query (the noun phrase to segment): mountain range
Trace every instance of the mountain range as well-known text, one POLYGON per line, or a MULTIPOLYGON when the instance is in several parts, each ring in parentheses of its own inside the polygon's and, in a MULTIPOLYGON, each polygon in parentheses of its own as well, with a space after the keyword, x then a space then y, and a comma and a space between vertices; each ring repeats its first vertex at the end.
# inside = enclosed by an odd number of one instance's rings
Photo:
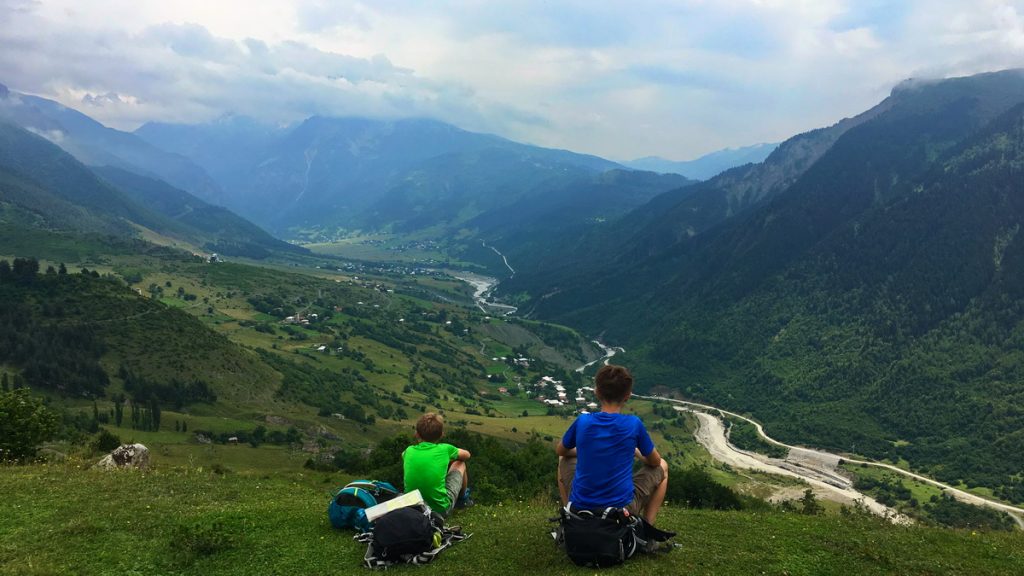
POLYGON ((690 185, 693 181, 675 174, 656 174, 633 170, 598 157, 516 143, 493 135, 473 133, 437 121, 422 119, 386 120, 312 117, 292 126, 269 125, 250 118, 229 115, 207 123, 194 125, 147 123, 131 134, 108 128, 81 113, 43 98, 5 90, 0 103, 0 117, 52 141, 83 163, 106 171, 107 180, 115 179, 113 169, 122 170, 118 180, 124 185, 129 173, 165 182, 207 204, 223 206, 282 237, 308 241, 329 241, 361 231, 419 235, 446 241, 450 253, 496 268, 500 262, 490 250, 481 250, 479 240, 527 251, 543 245, 554 230, 585 230, 595 223, 619 217, 661 193, 690 185))
POLYGON ((521 144, 492 135, 469 132, 429 119, 381 120, 314 116, 292 127, 273 128, 248 118, 228 117, 209 123, 189 126, 149 123, 137 129, 136 134, 154 145, 191 159, 215 177, 224 194, 210 200, 220 202, 278 234, 300 238, 331 239, 352 231, 425 232, 438 237, 454 236, 458 231, 493 242, 501 236, 500 230, 532 228, 535 216, 569 225, 595 218, 617 217, 661 192, 689 184, 687 179, 674 175, 658 177, 633 171, 598 157, 521 144), (621 184, 624 193, 590 197, 611 183, 621 184), (611 170, 619 170, 615 176, 605 176, 611 170))
POLYGON ((764 143, 736 148, 729 148, 709 153, 689 161, 674 161, 655 156, 649 156, 622 163, 630 168, 661 173, 673 173, 697 180, 707 180, 730 168, 747 164, 756 164, 765 160, 778 145, 778 143, 764 143))

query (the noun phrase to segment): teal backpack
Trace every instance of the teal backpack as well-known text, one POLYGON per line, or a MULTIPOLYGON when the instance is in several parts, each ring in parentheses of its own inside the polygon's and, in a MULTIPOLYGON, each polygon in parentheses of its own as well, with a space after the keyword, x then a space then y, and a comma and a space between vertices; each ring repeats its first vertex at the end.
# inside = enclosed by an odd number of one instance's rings
POLYGON ((340 529, 353 528, 360 532, 368 531, 371 525, 365 514, 365 509, 389 500, 401 493, 390 483, 376 480, 356 480, 349 483, 338 491, 331 500, 327 511, 330 522, 333 526, 340 529))

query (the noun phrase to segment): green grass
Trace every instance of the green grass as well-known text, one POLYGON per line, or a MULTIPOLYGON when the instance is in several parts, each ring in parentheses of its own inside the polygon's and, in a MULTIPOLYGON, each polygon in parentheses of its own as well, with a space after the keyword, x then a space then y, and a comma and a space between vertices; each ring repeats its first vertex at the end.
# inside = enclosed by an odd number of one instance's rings
MULTIPOLYGON (((158 466, 150 473, 89 471, 73 464, 0 468, 0 518, 0 574, 179 574, 183 575, 360 574, 364 547, 328 525, 324 509, 333 490, 348 479, 338 475, 286 473, 256 475, 212 472, 207 469, 158 466)), ((662 527, 677 531, 682 548, 663 556, 639 558, 623 569, 632 574, 786 574, 791 575, 954 574, 1019 575, 1024 569, 1024 540, 1017 534, 961 531, 918 527, 897 527, 872 518, 831 516, 813 517, 781 513, 714 512, 677 509, 668 506, 658 521, 662 527)), ((459 513, 454 519, 474 536, 446 552, 427 568, 400 568, 399 573, 546 575, 593 573, 573 566, 551 543, 546 520, 554 511, 554 504, 540 501, 476 507, 459 513)))

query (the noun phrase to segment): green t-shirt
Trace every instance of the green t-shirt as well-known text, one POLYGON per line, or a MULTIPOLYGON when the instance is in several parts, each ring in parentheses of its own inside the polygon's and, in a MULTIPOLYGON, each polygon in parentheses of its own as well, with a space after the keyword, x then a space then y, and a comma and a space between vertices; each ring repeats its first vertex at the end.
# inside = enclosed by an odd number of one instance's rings
POLYGON ((451 501, 446 490, 446 476, 450 463, 458 458, 458 449, 453 445, 442 443, 421 442, 410 446, 403 452, 404 472, 404 488, 406 492, 418 489, 426 502, 434 511, 445 514, 451 506, 451 501))

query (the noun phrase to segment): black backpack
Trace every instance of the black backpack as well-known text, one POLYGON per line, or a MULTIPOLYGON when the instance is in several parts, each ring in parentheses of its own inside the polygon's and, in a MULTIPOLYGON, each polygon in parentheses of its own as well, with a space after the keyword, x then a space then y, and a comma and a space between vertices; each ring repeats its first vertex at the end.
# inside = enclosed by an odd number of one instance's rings
POLYGON ((570 504, 562 509, 557 521, 561 524, 554 534, 557 543, 562 546, 573 563, 579 566, 600 568, 621 564, 637 553, 654 551, 662 543, 675 536, 675 533, 662 531, 649 524, 642 517, 631 515, 625 509, 610 507, 601 511, 573 510, 570 504))
POLYGON ((372 531, 357 535, 355 539, 368 545, 364 560, 365 566, 373 568, 386 567, 401 563, 423 564, 430 562, 444 550, 453 544, 468 538, 470 534, 464 534, 459 526, 446 527, 442 516, 432 511, 428 506, 422 504, 395 509, 374 520, 372 531))
POLYGON ((416 507, 403 507, 386 514, 376 520, 373 530, 373 544, 378 557, 387 560, 395 560, 404 555, 416 555, 432 550, 434 546, 435 536, 443 527, 443 520, 434 512, 416 507))

